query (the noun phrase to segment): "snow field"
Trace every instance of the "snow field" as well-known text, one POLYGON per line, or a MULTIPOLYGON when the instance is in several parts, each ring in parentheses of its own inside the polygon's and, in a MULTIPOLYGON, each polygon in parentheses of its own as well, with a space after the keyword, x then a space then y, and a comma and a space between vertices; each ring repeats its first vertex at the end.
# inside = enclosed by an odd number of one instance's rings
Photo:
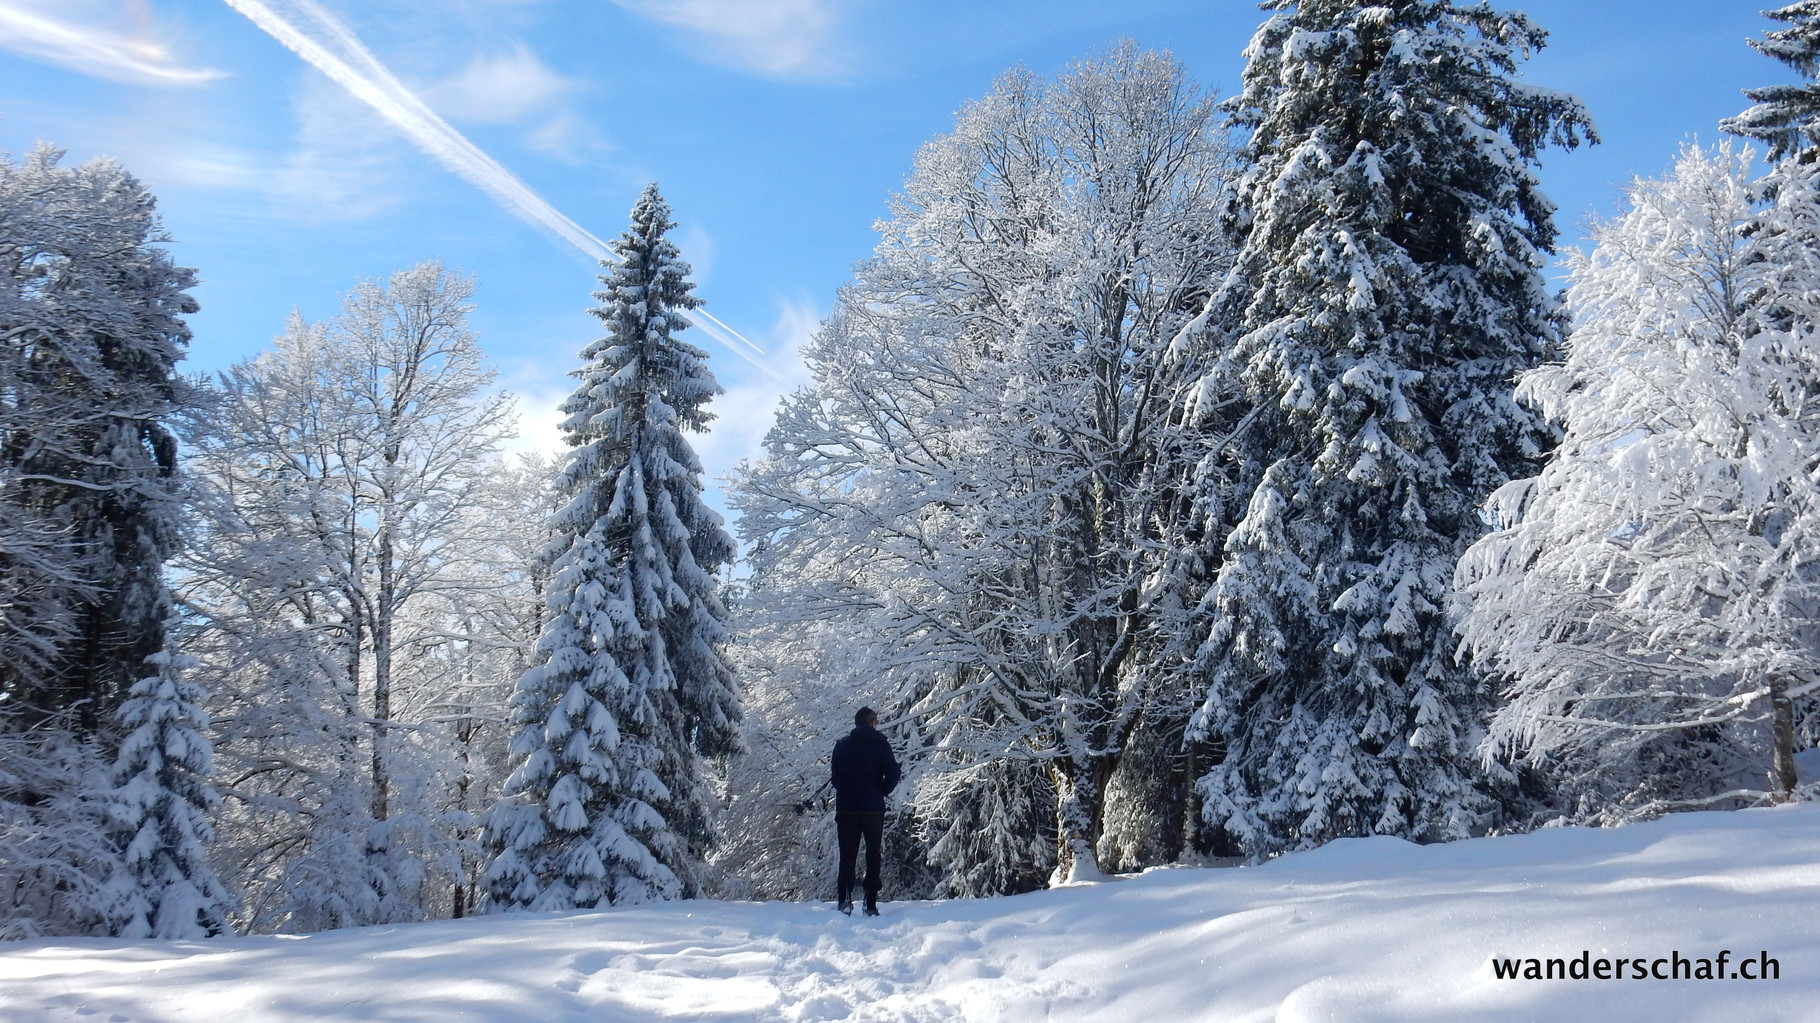
POLYGON ((1573 828, 1423 847, 1388 838, 1346 840, 1249 869, 1160 869, 1138 877, 998 899, 890 904, 880 920, 840 917, 826 904, 692 902, 568 914, 507 916, 285 936, 183 942, 53 939, 0 948, 0 1019, 25 1023, 420 1021, 615 1023, 622 1021, 1118 1021, 1649 1021, 1814 1020, 1820 982, 1820 804, 1763 810, 1690 814, 1611 831, 1573 828), (1765 951, 1779 962, 1779 980, 1497 980, 1491 957, 1711 957, 1724 948, 1737 960, 1765 951))

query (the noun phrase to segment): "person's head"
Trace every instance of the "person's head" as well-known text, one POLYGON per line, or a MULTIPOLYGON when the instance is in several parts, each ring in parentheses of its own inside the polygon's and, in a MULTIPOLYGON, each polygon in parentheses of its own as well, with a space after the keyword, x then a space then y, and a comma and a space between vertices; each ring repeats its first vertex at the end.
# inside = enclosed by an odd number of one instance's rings
POLYGON ((855 725, 872 728, 876 728, 878 721, 878 714, 869 707, 862 707, 855 713, 854 720, 855 725))

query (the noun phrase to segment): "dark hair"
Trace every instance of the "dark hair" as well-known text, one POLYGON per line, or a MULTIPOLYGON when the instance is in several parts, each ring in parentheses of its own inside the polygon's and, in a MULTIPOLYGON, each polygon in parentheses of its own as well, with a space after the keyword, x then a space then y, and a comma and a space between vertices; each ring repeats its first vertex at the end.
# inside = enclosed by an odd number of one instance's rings
POLYGON ((869 707, 862 706, 854 715, 854 722, 856 726, 863 726, 875 724, 878 716, 874 710, 869 707))

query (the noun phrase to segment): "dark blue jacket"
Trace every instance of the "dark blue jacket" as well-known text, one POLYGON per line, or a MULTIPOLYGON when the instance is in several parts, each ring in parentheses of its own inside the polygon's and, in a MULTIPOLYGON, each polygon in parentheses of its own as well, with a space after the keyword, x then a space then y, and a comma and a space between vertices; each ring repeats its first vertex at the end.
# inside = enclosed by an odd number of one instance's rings
POLYGON ((901 770, 887 739, 873 727, 856 726, 849 734, 837 742, 831 760, 832 784, 836 791, 836 810, 852 812, 882 812, 885 808, 885 798, 897 785, 901 777, 901 770))

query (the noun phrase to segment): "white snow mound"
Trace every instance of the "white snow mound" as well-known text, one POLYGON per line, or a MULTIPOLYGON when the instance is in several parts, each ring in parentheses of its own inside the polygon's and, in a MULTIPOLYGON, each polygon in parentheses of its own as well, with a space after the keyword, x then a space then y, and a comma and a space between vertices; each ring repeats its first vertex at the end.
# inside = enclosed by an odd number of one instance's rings
POLYGON ((1820 1016, 1820 803, 1761 810, 1689 814, 1611 831, 1573 828, 1423 847, 1387 838, 1350 840, 1248 869, 1161 869, 1138 877, 998 899, 888 904, 879 920, 840 917, 826 904, 692 902, 555 915, 503 916, 317 934, 185 942, 51 939, 0 946, 0 1019, 49 1023, 386 1021, 592 1023, 627 1021, 1261 1021, 1799 1021, 1820 1016), (1713 959, 1728 950, 1727 974, 1775 960, 1774 979, 1498 979, 1493 957, 1631 960, 1713 959))

